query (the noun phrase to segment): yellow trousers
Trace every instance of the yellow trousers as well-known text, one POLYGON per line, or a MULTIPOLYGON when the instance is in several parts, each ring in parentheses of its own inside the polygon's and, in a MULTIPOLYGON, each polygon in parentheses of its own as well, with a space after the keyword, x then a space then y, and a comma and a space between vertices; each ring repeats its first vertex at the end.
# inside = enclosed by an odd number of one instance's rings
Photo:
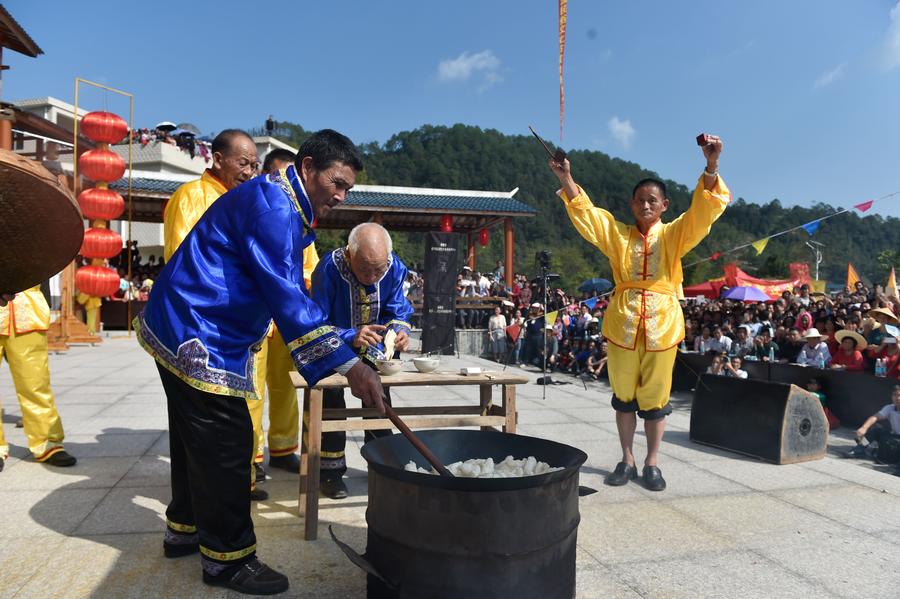
POLYGON ((608 366, 610 382, 617 399, 625 404, 636 400, 640 411, 661 410, 668 404, 672 381, 672 374, 678 347, 673 347, 663 351, 646 351, 644 336, 639 329, 637 345, 633 351, 608 343, 608 366))
MULTIPOLYGON (((299 409, 296 390, 291 382, 290 373, 295 367, 289 351, 277 329, 271 338, 263 342, 261 351, 256 354, 256 384, 261 394, 267 395, 269 415, 268 446, 270 455, 274 457, 287 456, 297 451, 299 443, 299 409)), ((264 448, 266 444, 266 437, 263 426, 264 400, 247 400, 254 432, 253 464, 261 464, 264 460, 264 448)), ((255 466, 252 478, 255 482, 255 466)))
POLYGON ((268 391, 269 416, 268 444, 270 456, 276 457, 287 456, 297 451, 299 438, 299 411, 297 391, 291 381, 290 374, 295 367, 289 351, 280 333, 276 330, 268 345, 266 380, 268 391))
POLYGON ((262 429, 262 423, 265 398, 266 365, 267 359, 268 343, 264 340, 262 344, 262 348, 255 356, 255 366, 256 372, 255 383, 260 399, 250 399, 246 400, 253 428, 253 449, 250 457, 251 463, 250 473, 251 477, 251 489, 255 489, 256 483, 256 464, 263 462, 264 455, 263 451, 264 445, 264 439, 262 429))
MULTIPOLYGON (((0 363, 4 355, 9 365, 23 417, 24 431, 27 437, 29 449, 37 461, 43 461, 63 449, 64 432, 50 385, 47 336, 45 332, 34 332, 16 335, 13 326, 9 336, 0 336, 0 363)), ((9 448, 0 425, 0 457, 6 459, 9 454, 9 448)))

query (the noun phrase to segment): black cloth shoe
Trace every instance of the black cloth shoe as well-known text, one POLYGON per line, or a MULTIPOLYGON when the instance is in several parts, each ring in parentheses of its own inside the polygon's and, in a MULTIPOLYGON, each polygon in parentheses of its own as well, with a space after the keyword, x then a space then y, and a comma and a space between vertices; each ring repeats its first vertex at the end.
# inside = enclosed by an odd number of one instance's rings
POLYGON ((75 457, 69 454, 64 450, 56 453, 47 458, 43 463, 58 467, 70 467, 76 464, 77 461, 75 457))
POLYGON ((15 428, 23 428, 24 426, 23 418, 22 420, 21 418, 17 420, 15 424, 15 428))
POLYGON ((167 558, 178 558, 190 555, 199 552, 199 543, 174 544, 163 541, 164 556, 167 558))
POLYGON ((261 483, 265 481, 267 474, 265 469, 262 463, 256 463, 255 466, 255 478, 257 483, 261 483))
POLYGON ((287 577, 267 566, 255 557, 237 567, 228 568, 216 576, 203 571, 203 582, 208 585, 228 588, 245 594, 258 595, 272 595, 287 591, 289 587, 289 582, 287 577))
POLYGON ((612 486, 620 486, 625 485, 628 481, 637 477, 637 471, 635 465, 629 465, 624 462, 619 462, 612 473, 608 474, 604 481, 606 484, 612 486))
POLYGON ((321 480, 319 486, 320 494, 326 497, 337 500, 347 498, 349 494, 348 490, 342 479, 337 478, 335 479, 331 479, 321 480))
POLYGON ((2 472, 5 464, 5 460, 4 458, 0 458, 0 472, 2 472))
POLYGON ((290 454, 285 456, 270 457, 269 462, 269 467, 278 468, 294 473, 300 473, 300 458, 295 454, 290 454))
POLYGON ((661 473, 660 469, 656 466, 645 466, 643 470, 643 476, 642 476, 645 488, 652 491, 663 491, 666 487, 666 483, 661 473))
POLYGON ((251 501, 260 501, 265 500, 269 498, 268 492, 264 490, 257 487, 257 488, 251 490, 250 495, 251 501))

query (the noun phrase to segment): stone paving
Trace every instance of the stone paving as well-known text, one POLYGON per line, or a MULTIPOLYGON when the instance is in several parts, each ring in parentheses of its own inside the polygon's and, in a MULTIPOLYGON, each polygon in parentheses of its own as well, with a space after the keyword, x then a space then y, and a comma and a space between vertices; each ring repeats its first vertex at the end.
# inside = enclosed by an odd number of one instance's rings
MULTIPOLYGON (((831 437, 828 458, 790 467, 770 465, 688 441, 690 397, 678 396, 659 463, 670 485, 664 493, 650 493, 635 482, 621 488, 604 487, 601 480, 618 459, 619 450, 608 386, 556 375, 570 384, 548 387, 546 401, 541 398, 543 387, 531 384, 519 387, 519 433, 562 441, 580 448, 590 455, 581 473, 581 483, 598 491, 580 499, 578 597, 897 597, 900 590, 900 478, 835 455, 851 441, 839 432, 831 437)), ((238 595, 203 586, 197 556, 167 561, 161 553, 163 514, 169 496, 166 404, 153 362, 133 341, 118 334, 97 347, 74 347, 69 353, 51 356, 52 383, 67 434, 66 448, 80 459, 76 467, 57 470, 29 459, 22 430, 13 428, 19 411, 7 368, 0 369, 0 393, 5 411, 3 422, 13 453, 0 477, 0 597, 229 597, 238 595)), ((345 559, 326 533, 331 523, 340 537, 361 552, 365 544, 366 475, 358 434, 348 444, 350 499, 321 502, 319 540, 305 543, 297 510, 297 477, 277 470, 265 484, 271 499, 252 505, 262 559, 291 577, 291 590, 283 596, 326 599, 365 596, 365 575, 345 559)), ((474 389, 450 388, 429 389, 430 401, 476 401, 474 389)), ((446 358, 442 368, 470 365, 496 368, 486 360, 446 358)), ((392 392, 399 406, 421 392, 398 388, 392 392)), ((643 457, 643 435, 638 433, 638 459, 643 457)))

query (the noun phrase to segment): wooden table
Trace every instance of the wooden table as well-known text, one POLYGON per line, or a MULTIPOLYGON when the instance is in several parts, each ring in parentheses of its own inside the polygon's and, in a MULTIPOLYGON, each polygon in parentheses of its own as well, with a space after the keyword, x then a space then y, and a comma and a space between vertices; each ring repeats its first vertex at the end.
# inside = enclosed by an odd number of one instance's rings
MULTIPOLYGON (((443 371, 428 373, 405 370, 394 375, 381 377, 384 387, 434 386, 479 386, 479 405, 396 407, 396 411, 410 428, 440 428, 470 426, 480 426, 482 430, 491 430, 499 425, 504 432, 514 433, 516 429, 516 385, 529 382, 525 376, 501 372, 485 371, 477 375, 464 375, 443 371), (493 404, 492 389, 493 385, 502 385, 500 406, 493 404)), ((338 374, 327 377, 311 388, 297 372, 291 373, 293 385, 304 393, 301 441, 299 504, 300 517, 305 518, 305 540, 315 540, 317 535, 321 437, 323 432, 392 429, 392 422, 386 418, 378 418, 378 410, 365 408, 323 409, 323 389, 344 389, 349 386, 345 377, 338 374)))

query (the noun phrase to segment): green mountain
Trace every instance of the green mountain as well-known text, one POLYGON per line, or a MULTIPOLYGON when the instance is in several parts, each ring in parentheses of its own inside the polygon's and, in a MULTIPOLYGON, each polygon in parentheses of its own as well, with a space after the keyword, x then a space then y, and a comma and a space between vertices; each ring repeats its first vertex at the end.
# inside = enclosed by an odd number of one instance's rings
MULTIPOLYGON (((530 135, 506 135, 498 131, 463 125, 449 127, 425 125, 417 129, 398 133, 383 144, 372 142, 360 145, 366 169, 359 183, 486 190, 509 190, 520 187, 516 197, 539 210, 537 217, 516 219, 516 270, 533 275, 534 253, 545 248, 553 253, 553 270, 562 274, 562 287, 573 291, 581 280, 597 276, 611 278, 607 260, 576 233, 555 194, 558 183, 548 168, 546 153, 530 135)), ((845 278, 848 259, 865 278, 883 282, 891 266, 900 266, 900 219, 871 216, 861 218, 855 211, 824 221, 812 239, 825 244, 824 260, 820 267, 820 277, 841 283, 845 278)), ((682 261, 685 265, 765 236, 836 212, 834 207, 820 203, 811 208, 783 207, 776 198, 764 205, 749 203, 738 197, 714 226, 711 234, 682 261)), ((659 175, 638 165, 596 151, 574 150, 568 153, 575 177, 596 204, 607 208, 623 221, 632 221, 628 204, 633 184, 641 178, 659 175)), ((810 237, 802 230, 772 239, 759 257, 751 247, 722 257, 718 262, 705 261, 685 269, 686 285, 721 275, 723 261, 737 261, 744 270, 758 277, 786 278, 790 261, 814 263, 811 250, 804 244, 810 237)), ((407 263, 422 262, 424 245, 420 234, 395 234, 395 249, 407 263)), ((667 214, 672 219, 688 207, 693 187, 667 180, 671 204, 667 214)), ((478 266, 489 269, 502 255, 502 234, 495 230, 488 247, 478 249, 478 266)), ((310 134, 297 124, 279 123, 278 132, 287 143, 298 144, 310 134)), ((342 243, 344 234, 322 231, 319 244, 323 252, 342 243)))

